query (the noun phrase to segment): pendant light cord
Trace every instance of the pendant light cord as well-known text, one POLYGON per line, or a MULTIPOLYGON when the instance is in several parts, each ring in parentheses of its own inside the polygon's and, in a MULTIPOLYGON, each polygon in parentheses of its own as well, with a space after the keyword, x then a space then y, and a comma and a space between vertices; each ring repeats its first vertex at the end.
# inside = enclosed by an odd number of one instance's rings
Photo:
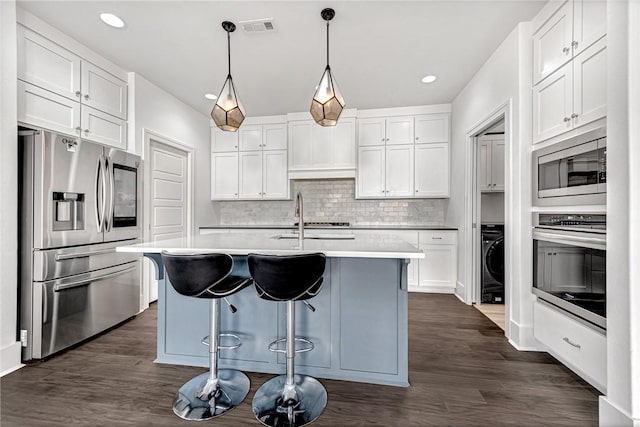
POLYGON ((327 67, 329 67, 329 21, 327 20, 327 55, 327 67))
POLYGON ((230 53, 230 33, 231 32, 227 31, 228 39, 228 76, 230 76, 231 75, 230 70, 230 62, 231 58, 230 53))

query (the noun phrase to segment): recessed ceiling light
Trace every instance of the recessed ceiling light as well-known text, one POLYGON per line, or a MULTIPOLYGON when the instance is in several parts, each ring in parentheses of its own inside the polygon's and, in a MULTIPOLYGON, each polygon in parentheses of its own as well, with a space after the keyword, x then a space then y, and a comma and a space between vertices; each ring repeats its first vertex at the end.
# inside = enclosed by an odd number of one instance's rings
POLYGON ((215 100, 217 99, 217 95, 211 94, 212 93, 207 93, 203 96, 207 99, 211 100, 215 100))
POLYGON ((125 24, 123 20, 119 17, 113 14, 109 13, 101 13, 100 15, 100 19, 106 24, 112 27, 119 28, 123 28, 125 24))
POLYGON ((437 80, 437 77, 434 75, 428 75, 424 77, 423 77, 421 81, 424 83, 431 83, 437 80))

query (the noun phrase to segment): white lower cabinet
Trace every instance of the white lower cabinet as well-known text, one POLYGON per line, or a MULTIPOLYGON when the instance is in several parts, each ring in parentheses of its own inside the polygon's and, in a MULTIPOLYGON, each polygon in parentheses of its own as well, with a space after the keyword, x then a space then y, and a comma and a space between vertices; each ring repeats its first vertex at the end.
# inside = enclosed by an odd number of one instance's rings
POLYGON ((457 274, 457 232, 452 230, 440 231, 419 231, 419 248, 424 252, 425 258, 419 262, 419 284, 417 288, 411 290, 423 292, 442 293, 455 293, 457 274))
POLYGON ((607 372, 606 362, 607 358, 607 340, 605 332, 596 327, 591 327, 570 315, 537 299, 534 303, 534 335, 536 339, 545 345, 550 353, 568 367, 600 391, 606 394, 607 372))

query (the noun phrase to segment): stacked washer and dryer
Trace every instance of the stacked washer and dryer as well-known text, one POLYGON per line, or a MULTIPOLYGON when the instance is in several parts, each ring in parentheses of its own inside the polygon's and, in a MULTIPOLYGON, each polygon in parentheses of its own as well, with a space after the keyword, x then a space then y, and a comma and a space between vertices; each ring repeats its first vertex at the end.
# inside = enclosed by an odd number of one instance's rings
POLYGON ((481 294, 481 303, 485 303, 504 304, 504 224, 481 224, 482 248, 482 271, 481 294))

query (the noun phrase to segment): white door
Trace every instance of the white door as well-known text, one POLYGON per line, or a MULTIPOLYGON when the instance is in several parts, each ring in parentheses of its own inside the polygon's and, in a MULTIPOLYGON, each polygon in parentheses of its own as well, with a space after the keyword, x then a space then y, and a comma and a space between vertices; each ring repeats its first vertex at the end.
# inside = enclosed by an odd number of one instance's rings
POLYGON ((409 145, 392 145, 386 147, 386 168, 385 170, 386 196, 393 197, 413 197, 414 189, 414 144, 409 145))
POLYGON ((491 172, 491 163, 492 159, 491 152, 492 141, 488 140, 480 140, 478 143, 478 169, 477 167, 478 186, 479 190, 484 192, 492 190, 491 172))
POLYGON ((536 143, 558 135, 571 129, 571 119, 573 99, 573 83, 572 62, 562 67, 553 74, 537 85, 533 87, 533 142, 536 143))
POLYGON ((263 194, 262 191, 262 179, 263 175, 262 168, 262 161, 263 151, 248 151, 239 153, 239 189, 238 193, 239 199, 261 199, 263 194))
POLYGON ((357 196, 367 198, 376 198, 385 197, 385 146, 367 146, 359 148, 358 153, 357 184, 357 196))
POLYGON ((579 126, 601 118, 606 116, 607 112, 607 63, 606 59, 607 43, 606 38, 602 38, 596 43, 576 57, 573 62, 574 79, 573 104, 573 112, 574 126, 579 126))
POLYGON ((449 113, 441 113, 439 114, 431 114, 416 116, 415 119, 415 140, 416 144, 423 143, 440 143, 449 142, 449 113))
MULTIPOLYGON (((176 238, 184 238, 188 236, 190 231, 190 208, 191 200, 189 188, 189 176, 188 153, 184 151, 151 138, 147 160, 149 172, 149 215, 148 236, 145 236, 145 240, 154 242, 160 240, 176 238)), ((157 300, 158 296, 157 283, 153 279, 149 284, 149 302, 157 300)))
POLYGON ((245 125, 240 128, 238 132, 239 134, 239 151, 250 151, 261 150, 263 143, 263 134, 261 125, 245 125))
POLYGON ((361 146, 383 145, 385 142, 385 119, 381 118, 371 118, 367 119, 358 119, 358 145, 361 146))
POLYGON ((534 70, 533 83, 536 84, 551 74, 563 64, 571 59, 573 35, 573 1, 565 1, 564 5, 533 35, 533 64, 534 70))
POLYGON ((414 118, 411 116, 407 117, 394 117, 386 119, 386 139, 385 137, 386 144, 390 145, 413 144, 414 142, 414 118))
POLYGON ((81 66, 81 81, 82 103, 96 109, 126 120, 127 116, 126 106, 127 104, 127 83, 86 61, 82 61, 81 66))
POLYGON ((287 165, 287 150, 265 150, 263 153, 263 162, 262 195, 264 199, 285 199, 289 198, 289 185, 287 165))
POLYGON ((211 196, 212 200, 229 199, 238 199, 238 152, 230 152, 228 153, 211 153, 211 196))
POLYGON ((586 49, 606 34, 606 30, 607 4, 606 0, 574 0, 574 35, 573 40, 575 41, 573 53, 574 57, 581 52, 586 49))
POLYGON ((415 197, 449 197, 449 143, 440 143, 438 144, 419 144, 415 146, 415 197))
POLYGON ((505 157, 505 144, 504 140, 492 141, 491 158, 491 175, 492 191, 504 191, 505 157))

